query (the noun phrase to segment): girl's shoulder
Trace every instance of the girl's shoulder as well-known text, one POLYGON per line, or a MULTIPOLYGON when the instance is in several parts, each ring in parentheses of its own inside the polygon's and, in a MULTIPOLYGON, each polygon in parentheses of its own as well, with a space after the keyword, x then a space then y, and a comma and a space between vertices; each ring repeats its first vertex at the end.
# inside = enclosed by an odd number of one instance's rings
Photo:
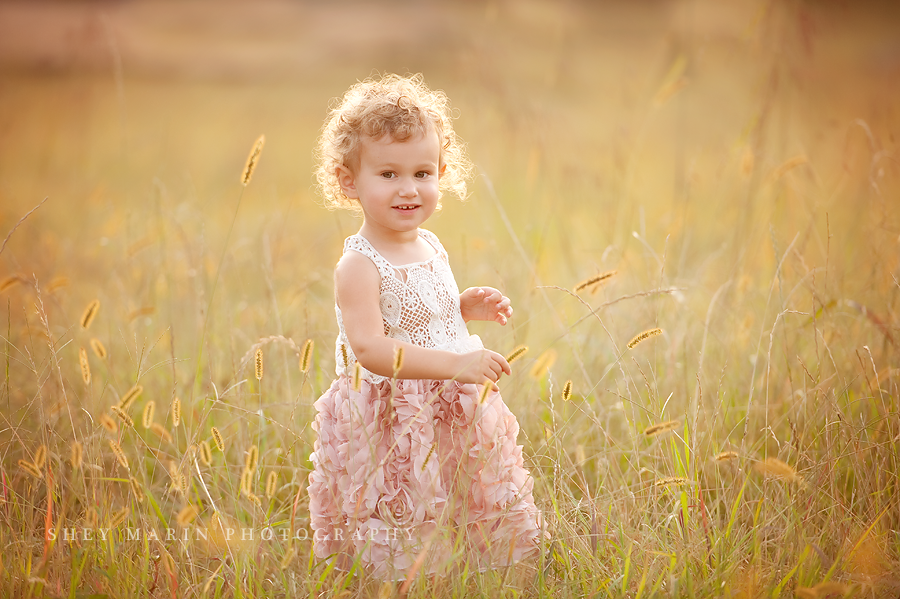
POLYGON ((418 231, 419 236, 421 237, 431 244, 439 254, 442 254, 446 259, 447 253, 445 249, 441 243, 436 235, 430 231, 425 229, 419 228, 418 231))

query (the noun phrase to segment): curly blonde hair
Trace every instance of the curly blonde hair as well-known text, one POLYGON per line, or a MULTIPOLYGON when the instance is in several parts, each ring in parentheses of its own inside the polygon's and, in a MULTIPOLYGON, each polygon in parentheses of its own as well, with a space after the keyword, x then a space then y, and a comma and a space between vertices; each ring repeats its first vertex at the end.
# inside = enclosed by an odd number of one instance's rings
POLYGON ((462 199, 466 197, 467 181, 473 168, 467 157, 464 145, 453 130, 449 100, 441 90, 434 91, 425 86, 421 73, 404 77, 394 74, 387 74, 376 78, 369 78, 353 85, 331 109, 318 140, 315 155, 317 161, 316 178, 327 207, 360 210, 359 205, 343 193, 336 174, 337 167, 344 165, 351 169, 358 166, 360 143, 363 136, 378 140, 386 135, 397 141, 405 141, 434 127, 441 145, 440 167, 444 170, 439 179, 439 192, 448 192, 462 199))

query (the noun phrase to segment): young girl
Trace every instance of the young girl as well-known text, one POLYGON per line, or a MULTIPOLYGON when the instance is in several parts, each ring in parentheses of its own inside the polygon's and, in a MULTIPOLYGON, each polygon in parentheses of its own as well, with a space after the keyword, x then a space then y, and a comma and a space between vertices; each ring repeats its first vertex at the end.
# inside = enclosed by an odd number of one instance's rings
POLYGON ((445 251, 435 235, 419 227, 438 209, 443 190, 464 198, 470 166, 461 143, 453 132, 447 97, 426 87, 420 75, 406 78, 390 75, 354 84, 330 113, 319 140, 317 178, 328 205, 362 212, 363 222, 358 233, 347 238, 335 272, 335 308, 339 330, 335 350, 337 379, 316 403, 314 470, 309 477, 310 511, 316 557, 338 560, 335 566, 348 571, 356 561, 381 579, 403 580, 415 563, 421 573, 506 566, 537 550, 541 536, 540 515, 532 499, 533 480, 524 468, 516 418, 500 398, 495 382, 511 368, 503 356, 482 347, 479 337, 467 334, 466 321, 483 319, 505 325, 513 313, 509 299, 491 287, 474 287, 459 293, 445 251))

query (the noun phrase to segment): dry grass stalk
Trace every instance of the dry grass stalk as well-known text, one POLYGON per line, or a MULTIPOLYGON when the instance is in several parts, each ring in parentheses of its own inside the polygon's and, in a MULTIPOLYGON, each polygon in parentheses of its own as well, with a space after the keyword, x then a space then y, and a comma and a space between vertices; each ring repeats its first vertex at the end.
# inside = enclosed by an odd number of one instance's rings
POLYGON ((349 361, 347 349, 345 344, 340 344, 340 350, 342 359, 342 363, 345 368, 349 366, 349 361))
POLYGON ((83 460, 83 447, 80 442, 74 441, 71 446, 71 455, 70 459, 73 469, 77 470, 81 468, 83 460))
POLYGON ((121 447, 117 442, 113 440, 109 440, 108 442, 111 449, 118 462, 125 470, 129 470, 129 463, 126 456, 123 451, 121 447))
POLYGON ((45 444, 41 444, 35 452, 33 462, 34 464, 39 470, 43 469, 46 463, 47 455, 47 448, 45 444))
POLYGON ((394 595, 394 584, 391 582, 384 582, 381 586, 377 595, 378 599, 391 599, 394 595))
POLYGON ((86 307, 82 315, 80 322, 82 329, 88 329, 95 318, 99 310, 100 304, 99 300, 95 299, 86 307))
POLYGON ((99 420, 101 425, 107 432, 111 434, 115 434, 118 430, 118 424, 106 413, 100 414, 99 420))
POLYGON ((627 349, 632 349, 640 343, 647 339, 661 334, 662 330, 659 328, 655 328, 643 332, 637 335, 630 340, 627 345, 627 349))
POLYGON ((201 462, 207 467, 211 466, 212 460, 212 455, 210 446, 208 442, 204 440, 200 442, 199 447, 199 454, 201 462))
POLYGON ((307 339, 302 347, 299 365, 300 372, 307 373, 310 367, 312 353, 314 346, 314 341, 310 339, 307 339))
POLYGON ((255 354, 255 375, 258 381, 263 377, 264 371, 263 353, 262 348, 257 348, 255 354))
POLYGON ((85 385, 89 385, 91 381, 91 373, 87 355, 85 348, 81 347, 79 350, 79 360, 83 381, 85 385))
POLYGON ((213 438, 215 444, 219 451, 224 453, 225 449, 223 438, 218 428, 214 426, 211 429, 211 434, 213 438))
POLYGON ((102 360, 106 358, 108 354, 105 347, 100 340, 96 338, 92 338, 89 343, 92 349, 96 356, 102 360))
POLYGON ((678 477, 668 477, 659 479, 654 482, 653 485, 658 488, 663 488, 673 486, 682 486, 688 483, 688 481, 686 478, 678 477))
POLYGON ((99 514, 95 508, 90 508, 85 512, 84 519, 84 526, 91 529, 96 528, 98 524, 99 520, 99 514))
POLYGON ((273 470, 274 471, 270 471, 267 477, 266 490, 266 497, 271 498, 275 495, 276 488, 277 486, 278 476, 277 472, 273 470))
POLYGON ((665 422, 659 423, 646 428, 642 433, 647 437, 653 437, 676 429, 681 424, 679 420, 671 420, 665 422))
POLYGON ((132 427, 134 426, 134 422, 130 415, 127 414, 123 409, 118 406, 110 406, 110 410, 120 419, 127 425, 132 427))
POLYGON ((726 451, 720 453, 715 456, 714 461, 718 462, 727 461, 733 460, 738 458, 738 453, 733 451, 726 451))
POLYGON ((262 509, 262 502, 260 497, 253 493, 249 493, 247 496, 248 500, 250 500, 258 509, 262 509))
POLYGON ((179 526, 185 527, 191 524, 196 517, 198 513, 196 508, 189 504, 180 510, 176 517, 176 521, 179 526))
POLYGON ((252 445, 249 449, 246 455, 245 460, 245 468, 253 472, 257 469, 259 456, 259 450, 257 445, 252 445))
POLYGON ((786 463, 776 458, 770 457, 762 461, 759 461, 754 464, 754 469, 765 477, 793 482, 799 480, 796 470, 786 463))
POLYGON ((242 185, 247 186, 257 165, 263 147, 265 142, 265 136, 261 135, 255 142, 247 159, 241 178, 242 185))
POLYGON ((143 503, 145 498, 143 491, 139 482, 134 476, 129 478, 129 482, 133 493, 138 503, 143 503))
POLYGON ((19 467, 32 476, 36 478, 43 478, 43 475, 40 469, 33 463, 23 459, 17 461, 19 467))
POLYGON ((528 351, 528 347, 524 345, 520 345, 513 350, 510 354, 506 356, 506 360, 510 365, 514 362, 520 358, 528 351))
POLYGON ((109 522, 109 528, 115 528, 122 524, 125 521, 129 514, 129 507, 124 507, 113 514, 109 522))
POLYGON ((22 282, 23 278, 18 275, 13 275, 8 277, 7 277, 0 281, 0 294, 14 287, 22 282))
POLYGON ((611 270, 584 280, 576 285, 573 290, 576 293, 586 290, 594 290, 617 274, 617 270, 611 270))
POLYGON ((124 411, 128 410, 134 402, 141 394, 143 390, 142 386, 136 384, 123 395, 119 402, 118 407, 124 411))
POLYGON ((570 399, 572 391, 572 380, 567 380, 563 387, 562 394, 562 400, 567 401, 570 399))
POLYGON ((177 428, 179 426, 181 419, 181 403, 180 399, 176 397, 172 403, 172 425, 177 428))
POLYGON ((150 428, 153 424, 155 412, 155 403, 153 400, 149 400, 145 406, 142 415, 142 424, 145 429, 150 428))
POLYGON ((554 349, 548 349, 539 356, 532 367, 529 374, 532 378, 539 379, 543 378, 556 361, 557 353, 554 349))
POLYGON ((150 430, 155 434, 167 442, 172 442, 173 438, 170 432, 163 426, 159 423, 153 422, 150 427, 150 430))
POLYGON ((296 552, 293 546, 290 546, 286 552, 280 563, 280 569, 284 570, 288 568, 293 560, 296 554, 296 552))
POLYGON ((393 365, 393 372, 395 377, 400 370, 401 370, 403 366, 404 356, 405 350, 403 346, 398 345, 394 348, 393 365))
POLYGON ((586 462, 586 456, 584 448, 581 444, 577 444, 575 450, 576 464, 580 466, 586 462))

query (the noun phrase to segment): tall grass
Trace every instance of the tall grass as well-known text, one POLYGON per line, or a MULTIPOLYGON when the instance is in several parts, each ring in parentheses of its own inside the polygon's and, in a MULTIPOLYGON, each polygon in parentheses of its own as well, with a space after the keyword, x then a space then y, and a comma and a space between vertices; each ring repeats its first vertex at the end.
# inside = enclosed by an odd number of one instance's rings
MULTIPOLYGON (((306 487, 313 441, 312 404, 332 380, 335 363, 331 268, 356 221, 318 209, 309 188, 311 143, 327 102, 347 83, 272 89, 288 107, 298 94, 322 110, 314 114, 277 113, 290 137, 248 111, 235 90, 213 84, 191 91, 231 114, 192 123, 177 84, 126 80, 133 139, 127 156, 101 120, 86 151, 74 121, 118 98, 101 78, 46 79, 6 74, 21 93, 0 100, 30 126, 10 125, 0 158, 16 145, 33 168, 2 167, 0 222, 7 231, 48 192, 52 199, 20 225, 0 254, 4 376, 0 436, 0 593, 4 596, 396 596, 423 597, 896 596, 900 588, 900 364, 897 317, 900 171, 886 89, 864 78, 855 97, 811 97, 819 80, 856 76, 804 52, 797 30, 810 7, 764 5, 747 43, 745 80, 685 33, 673 50, 635 61, 644 79, 611 75, 594 38, 550 5, 542 5, 571 35, 538 37, 515 59, 476 60, 461 50, 458 65, 435 64, 425 79, 446 89, 460 111, 459 130, 481 168, 470 202, 449 205, 429 224, 447 245, 459 284, 494 284, 512 298, 516 314, 506 328, 472 325, 489 347, 518 358, 500 391, 517 416, 538 502, 552 537, 539 557, 508 570, 417 578, 406 587, 340 574, 311 555, 306 487), (156 93, 181 138, 205 144, 206 159, 153 151, 156 93), (48 88, 75 113, 40 138, 48 88), (255 174, 237 179, 248 148, 261 129, 267 134, 266 153, 250 155, 255 174), (213 139, 212 123, 239 123, 240 134, 213 139), (740 102, 723 109, 727 86, 739 86, 740 102), (538 77, 528 67, 560 57, 538 77)), ((508 22, 488 10, 472 27, 507 35, 527 26, 523 8, 506 7, 508 22)), ((480 44, 511 44, 483 33, 480 44)))

